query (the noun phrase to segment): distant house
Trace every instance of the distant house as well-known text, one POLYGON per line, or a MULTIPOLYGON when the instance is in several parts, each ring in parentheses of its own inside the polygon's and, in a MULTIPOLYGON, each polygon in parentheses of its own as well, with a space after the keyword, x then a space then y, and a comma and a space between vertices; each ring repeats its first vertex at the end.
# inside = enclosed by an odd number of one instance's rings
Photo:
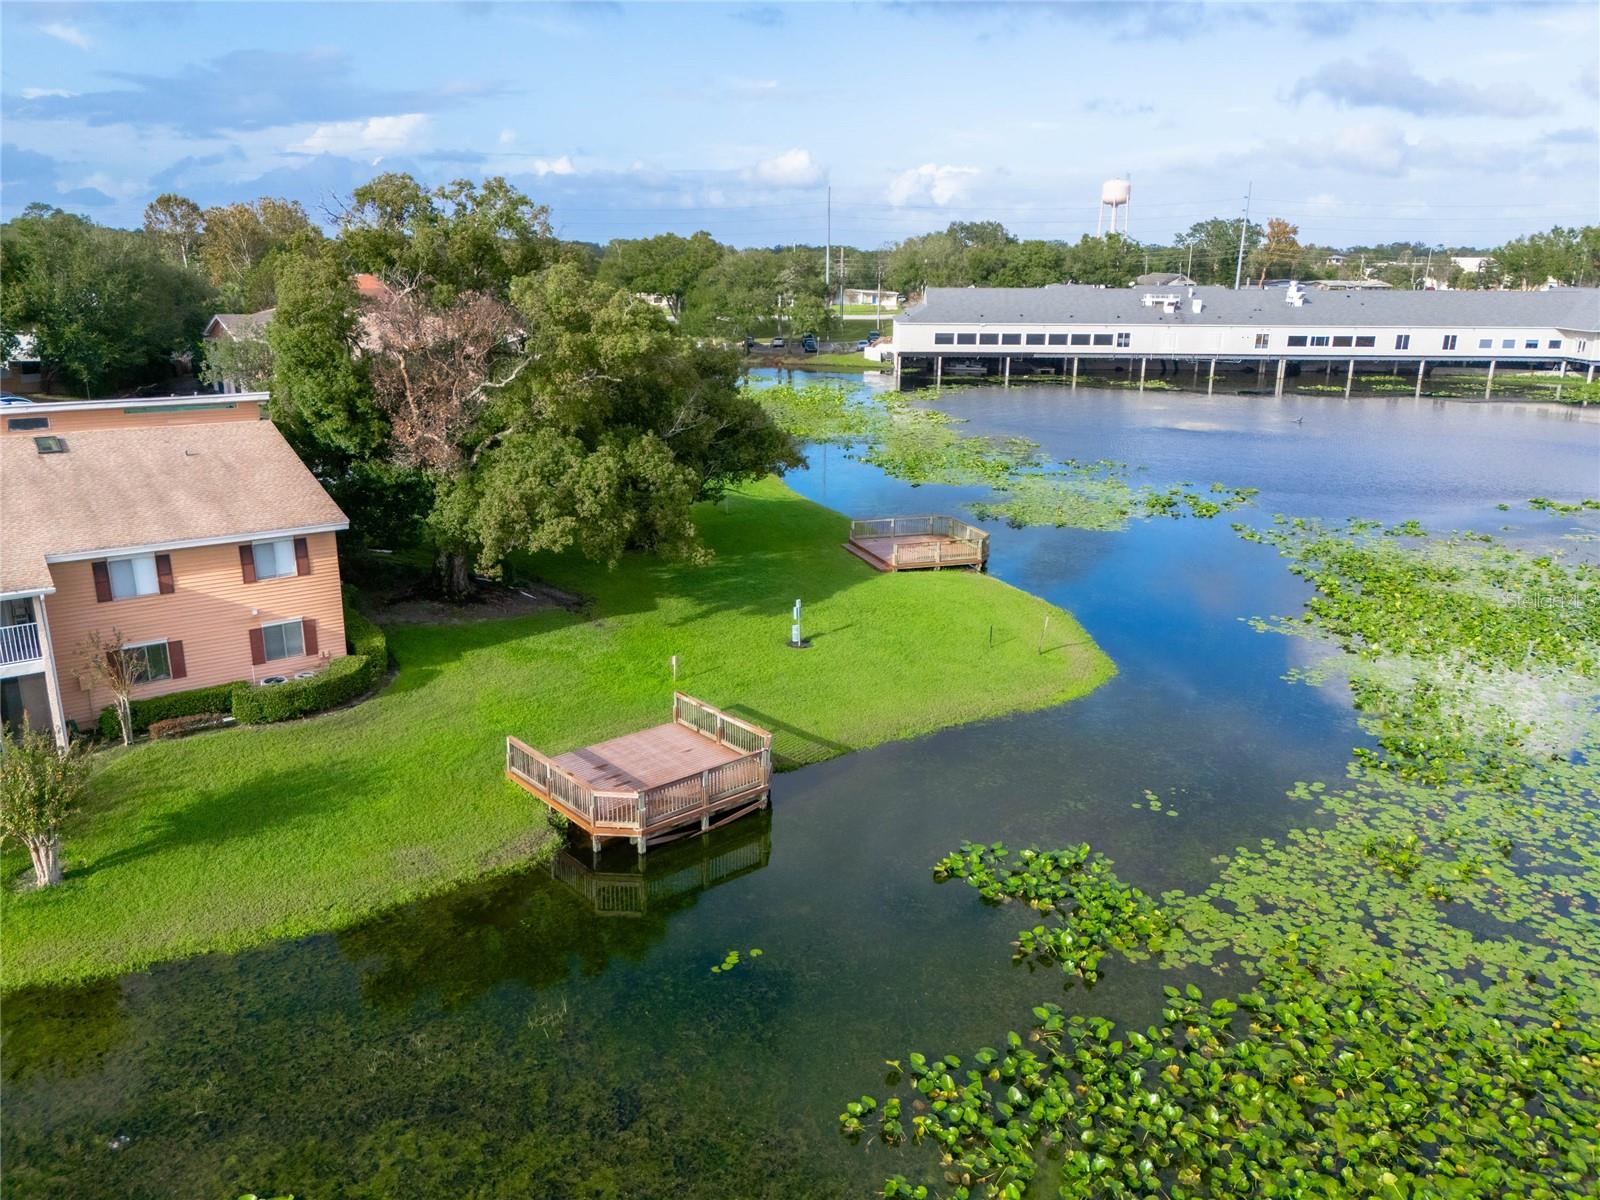
POLYGON ((66 742, 69 722, 87 729, 113 698, 86 668, 87 638, 120 633, 124 647, 142 650, 143 674, 135 700, 200 687, 291 676, 320 669, 346 652, 336 535, 349 522, 262 411, 267 397, 260 393, 227 398, 212 396, 33 404, 0 413, 0 725, 16 729, 24 720, 66 742))
POLYGON ((843 292, 843 302, 848 305, 869 305, 888 310, 896 310, 899 306, 899 293, 891 289, 845 288, 843 292))
POLYGON ((1340 267, 1344 266, 1347 260, 1346 255, 1339 253, 1329 253, 1325 259, 1325 265, 1333 267, 1340 267))
POLYGON ((1153 272, 1136 276, 1132 286, 1153 287, 1182 287, 1197 286, 1196 282, 1184 273, 1180 272, 1153 272))
MULTIPOLYGON (((217 314, 213 316, 203 332, 203 339, 208 345, 221 341, 240 342, 264 342, 266 328, 276 310, 271 308, 249 314, 217 314)), ((223 394, 234 394, 249 390, 247 381, 229 378, 222 381, 221 390, 223 394)))
POLYGON ((16 334, 12 352, 3 362, 3 373, 0 377, 0 391, 24 395, 31 395, 44 390, 42 368, 38 354, 35 336, 30 331, 16 334))
POLYGON ((1449 259, 1452 265, 1469 274, 1477 274, 1483 272, 1491 261, 1488 256, 1453 256, 1449 259))

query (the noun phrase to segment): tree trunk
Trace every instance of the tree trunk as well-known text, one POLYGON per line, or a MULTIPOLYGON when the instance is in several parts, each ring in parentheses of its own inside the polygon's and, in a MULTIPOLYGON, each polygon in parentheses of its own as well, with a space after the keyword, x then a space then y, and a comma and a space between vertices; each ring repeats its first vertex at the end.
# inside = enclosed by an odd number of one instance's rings
POLYGON ((472 591, 467 555, 463 553, 447 551, 440 554, 440 562, 443 586, 448 597, 455 600, 460 600, 469 596, 472 591))
POLYGON ((115 704, 124 745, 131 745, 133 733, 133 724, 131 714, 131 702, 129 697, 125 695, 116 696, 115 704))
POLYGON ((61 882, 62 876, 60 861, 60 840, 58 834, 45 837, 28 837, 26 841, 32 862, 35 876, 35 886, 40 888, 57 885, 61 882))

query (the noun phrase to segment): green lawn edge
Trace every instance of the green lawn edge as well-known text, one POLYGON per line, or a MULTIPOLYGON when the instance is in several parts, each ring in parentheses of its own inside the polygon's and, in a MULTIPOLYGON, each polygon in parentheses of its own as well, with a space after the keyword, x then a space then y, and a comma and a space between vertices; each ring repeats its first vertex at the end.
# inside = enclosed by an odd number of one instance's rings
POLYGON ((523 867, 547 854, 556 840, 540 806, 501 775, 506 733, 554 753, 666 720, 674 686, 773 729, 775 759, 787 768, 941 728, 1058 704, 1087 694, 1116 670, 1069 613, 992 577, 963 571, 878 574, 842 549, 848 521, 773 479, 741 488, 696 516, 715 559, 699 569, 632 556, 613 572, 568 556, 529 563, 541 579, 591 598, 585 612, 550 611, 493 622, 387 629, 398 675, 380 694, 352 708, 282 725, 233 729, 101 753, 86 808, 65 830, 66 882, 42 892, 16 890, 28 858, 15 846, 0 860, 0 988, 76 982, 202 953, 236 951, 274 939, 341 930, 380 911, 483 875, 523 867), (790 605, 804 599, 810 650, 786 648, 790 605), (668 661, 675 653, 682 666, 675 686, 668 661))

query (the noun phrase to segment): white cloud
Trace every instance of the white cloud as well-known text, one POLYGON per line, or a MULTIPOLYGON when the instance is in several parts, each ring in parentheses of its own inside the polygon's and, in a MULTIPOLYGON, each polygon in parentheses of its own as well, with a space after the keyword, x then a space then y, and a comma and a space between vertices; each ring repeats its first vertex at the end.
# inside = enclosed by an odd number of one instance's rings
POLYGON ((40 31, 48 36, 75 46, 81 49, 87 49, 91 46, 90 39, 78 28, 68 23, 56 21, 40 26, 40 31))
POLYGON ((815 185, 823 178, 823 170, 807 149, 794 148, 757 163, 750 176, 757 182, 776 187, 803 187, 815 185))
POLYGON ((301 141, 287 147, 292 152, 315 154, 346 154, 389 153, 410 148, 429 123, 430 118, 421 112, 319 125, 301 141))
POLYGON ((508 146, 515 142, 517 135, 513 129, 505 128, 500 131, 498 138, 499 145, 508 146))
POLYGON ((73 98, 77 93, 63 89, 27 87, 20 90, 20 94, 23 99, 30 100, 48 97, 73 98))
POLYGON ((961 197, 980 174, 979 168, 929 163, 904 171, 892 180, 887 190, 887 198, 890 204, 899 206, 926 199, 937 205, 945 205, 961 197))
POLYGON ((539 176, 551 175, 566 176, 577 174, 577 169, 569 156, 564 154, 553 159, 538 157, 532 157, 524 159, 516 159, 509 167, 510 172, 514 174, 530 173, 539 176))

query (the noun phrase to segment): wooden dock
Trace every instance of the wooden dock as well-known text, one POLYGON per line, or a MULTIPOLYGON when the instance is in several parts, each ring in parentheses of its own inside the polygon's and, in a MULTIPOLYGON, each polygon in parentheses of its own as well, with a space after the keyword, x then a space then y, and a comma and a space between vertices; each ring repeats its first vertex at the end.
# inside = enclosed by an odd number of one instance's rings
POLYGON ((767 866, 771 851, 770 816, 757 814, 712 837, 698 838, 638 859, 632 870, 615 864, 606 869, 564 849, 550 861, 551 876, 579 896, 597 916, 634 918, 672 910, 692 903, 699 893, 767 866))
POLYGON ((989 535, 976 527, 949 516, 926 515, 852 520, 849 540, 844 547, 880 571, 954 568, 982 568, 987 564, 989 535))
POLYGON ((716 827, 766 805, 770 789, 772 734, 682 693, 674 693, 671 722, 553 757, 546 756, 513 736, 506 738, 506 775, 584 831, 597 849, 609 838, 628 837, 642 855, 651 844, 716 827))

